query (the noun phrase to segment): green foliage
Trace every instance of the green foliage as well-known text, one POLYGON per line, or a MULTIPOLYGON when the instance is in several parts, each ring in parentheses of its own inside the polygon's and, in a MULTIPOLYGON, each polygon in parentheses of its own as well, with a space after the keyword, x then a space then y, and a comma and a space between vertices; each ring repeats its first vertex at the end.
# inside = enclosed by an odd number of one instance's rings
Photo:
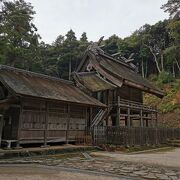
POLYGON ((83 32, 80 39, 81 42, 86 43, 88 42, 88 39, 86 33, 87 32, 83 32))
POLYGON ((158 84, 166 84, 174 81, 174 79, 171 73, 164 71, 162 71, 159 75, 157 80, 158 84))
POLYGON ((179 16, 180 4, 180 0, 167 0, 169 1, 160 8, 164 9, 164 11, 169 13, 171 17, 175 17, 179 16))
POLYGON ((158 80, 158 76, 156 74, 152 74, 149 76, 149 80, 153 82, 157 82, 158 80))
MULTIPOLYGON (((166 84, 161 84, 162 88, 166 94, 164 98, 162 99, 159 98, 155 96, 147 94, 145 94, 144 101, 145 104, 153 106, 157 106, 160 112, 165 113, 172 113, 170 112, 180 113, 180 85, 179 80, 174 80, 176 81, 166 84)), ((154 83, 156 83, 155 81, 154 83)))
POLYGON ((38 41, 39 35, 36 33, 37 29, 33 23, 32 22, 34 13, 33 8, 30 3, 27 3, 23 0, 16 0, 14 1, 3 1, 1 2, 0 11, 0 31, 1 45, 0 52, 1 50, 2 54, 0 57, 0 62, 4 64, 7 64, 13 66, 20 67, 26 69, 31 69, 32 67, 33 62, 34 62, 38 59, 37 55, 38 49, 37 51, 38 41))

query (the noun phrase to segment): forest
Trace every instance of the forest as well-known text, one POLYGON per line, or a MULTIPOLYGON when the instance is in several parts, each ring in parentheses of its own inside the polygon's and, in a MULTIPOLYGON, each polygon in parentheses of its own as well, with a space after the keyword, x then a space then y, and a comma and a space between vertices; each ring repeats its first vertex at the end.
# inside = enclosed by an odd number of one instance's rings
MULTIPOLYGON (((4 0, 0 0, 0 64, 3 64, 49 75, 56 76, 61 78, 68 79, 69 70, 74 71, 78 65, 83 56, 83 54, 87 47, 92 42, 88 40, 86 32, 83 32, 79 40, 77 38, 75 33, 71 28, 64 37, 61 33, 50 45, 43 42, 40 36, 37 32, 36 26, 33 22, 35 12, 31 4, 23 0, 16 0, 12 1, 4 0)), ((153 25, 145 24, 134 32, 131 36, 124 38, 119 37, 115 34, 108 38, 103 40, 101 44, 104 51, 110 54, 119 53, 123 57, 127 58, 133 55, 134 63, 138 68, 139 73, 144 77, 149 78, 161 77, 160 80, 169 82, 180 76, 180 22, 179 15, 180 0, 170 0, 159 9, 169 13, 169 19, 162 21, 160 21, 153 25)))

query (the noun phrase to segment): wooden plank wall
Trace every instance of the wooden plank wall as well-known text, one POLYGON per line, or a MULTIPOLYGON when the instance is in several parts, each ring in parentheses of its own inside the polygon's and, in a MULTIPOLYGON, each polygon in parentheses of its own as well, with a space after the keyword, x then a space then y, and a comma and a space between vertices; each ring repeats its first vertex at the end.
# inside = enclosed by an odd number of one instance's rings
POLYGON ((21 123, 20 130, 19 139, 21 143, 26 143, 30 142, 34 143, 43 142, 45 141, 45 145, 48 142, 58 142, 75 140, 75 136, 84 133, 86 125, 87 115, 87 108, 82 106, 66 104, 64 103, 59 103, 31 100, 27 99, 22 101, 21 123))
POLYGON ((142 103, 143 102, 142 91, 138 89, 134 88, 124 85, 122 87, 117 90, 117 97, 119 96, 123 99, 124 99, 128 100, 142 103))

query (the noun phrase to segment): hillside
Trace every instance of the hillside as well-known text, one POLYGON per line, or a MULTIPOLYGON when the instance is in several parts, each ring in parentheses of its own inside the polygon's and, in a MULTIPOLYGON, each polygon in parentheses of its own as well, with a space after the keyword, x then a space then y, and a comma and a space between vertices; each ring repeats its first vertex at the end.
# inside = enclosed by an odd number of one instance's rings
POLYGON ((166 84, 160 84, 162 85, 156 84, 159 86, 163 89, 166 94, 166 96, 165 97, 161 99, 151 95, 147 94, 145 94, 144 99, 144 103, 148 105, 154 106, 158 106, 157 107, 160 113, 159 114, 159 125, 165 127, 179 127, 180 129, 180 79, 176 79, 176 80, 177 81, 166 84))

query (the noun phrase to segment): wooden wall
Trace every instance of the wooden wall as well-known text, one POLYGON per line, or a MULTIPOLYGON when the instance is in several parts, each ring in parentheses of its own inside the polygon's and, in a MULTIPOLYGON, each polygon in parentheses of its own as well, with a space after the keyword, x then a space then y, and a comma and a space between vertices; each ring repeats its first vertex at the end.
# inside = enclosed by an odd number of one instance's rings
POLYGON ((121 99, 123 99, 133 101, 141 103, 143 103, 143 92, 141 90, 124 85, 120 88, 119 88, 112 90, 98 91, 100 92, 93 93, 93 97, 97 99, 103 103, 106 104, 112 104, 112 103, 117 101, 119 95, 121 99))
POLYGON ((21 123, 19 134, 19 139, 21 143, 34 142, 43 142, 45 137, 46 137, 47 142, 65 141, 69 141, 74 140, 76 135, 84 134, 85 129, 87 120, 88 119, 87 114, 87 108, 82 106, 63 103, 58 103, 41 101, 37 100, 27 99, 22 99, 22 107, 20 119, 21 123))
POLYGON ((117 90, 117 96, 120 96, 120 98, 128 100, 142 103, 143 101, 143 94, 141 90, 127 86, 123 85, 122 87, 117 90))
POLYGON ((6 140, 10 139, 12 140, 17 139, 18 132, 19 118, 19 112, 20 112, 18 107, 10 107, 5 113, 3 118, 4 118, 3 136, 3 139, 7 139, 6 140))

